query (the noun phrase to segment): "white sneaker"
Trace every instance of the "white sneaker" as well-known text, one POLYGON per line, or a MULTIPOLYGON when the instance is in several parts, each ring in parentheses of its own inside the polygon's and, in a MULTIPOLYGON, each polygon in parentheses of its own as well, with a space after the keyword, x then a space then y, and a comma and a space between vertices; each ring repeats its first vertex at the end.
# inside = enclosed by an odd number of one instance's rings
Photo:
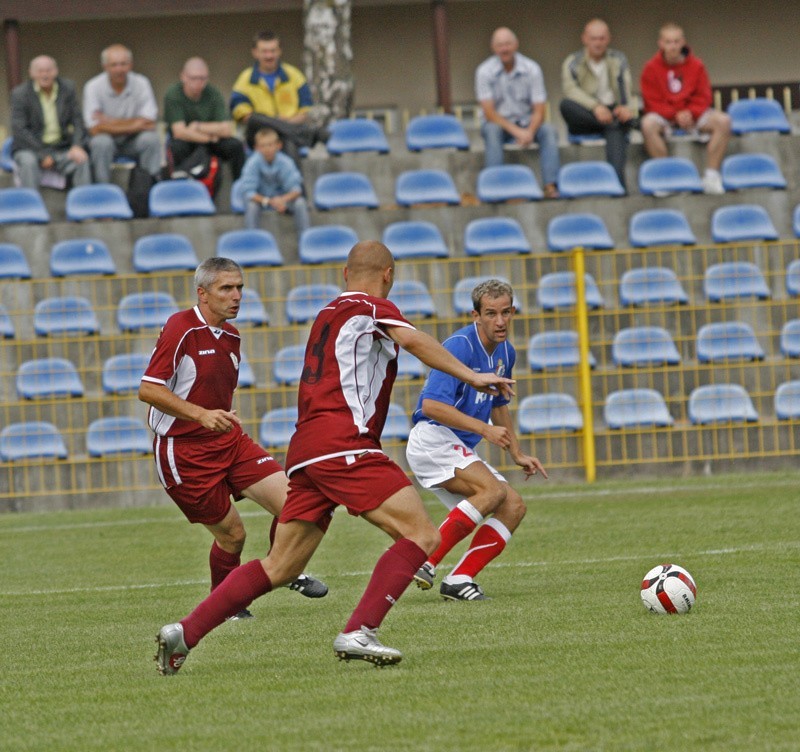
POLYGON ((702 180, 703 192, 709 195, 721 195, 725 193, 720 173, 717 170, 707 169, 702 180))
POLYGON ((377 629, 370 629, 362 625, 361 629, 346 633, 340 633, 335 639, 333 645, 335 656, 343 660, 359 659, 367 661, 379 666, 392 665, 400 662, 403 654, 398 650, 382 645, 377 638, 377 629))

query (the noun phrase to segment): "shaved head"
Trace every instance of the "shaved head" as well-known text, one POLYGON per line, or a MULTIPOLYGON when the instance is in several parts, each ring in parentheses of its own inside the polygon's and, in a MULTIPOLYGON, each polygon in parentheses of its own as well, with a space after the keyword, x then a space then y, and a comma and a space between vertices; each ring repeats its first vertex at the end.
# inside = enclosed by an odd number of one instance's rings
POLYGON ((363 291, 378 297, 385 297, 391 288, 394 276, 395 263, 392 254, 384 244, 375 240, 359 241, 349 252, 344 272, 348 290, 356 290, 363 291))
POLYGON ((506 27, 500 27, 494 31, 491 40, 491 48, 494 49, 499 44, 512 44, 518 47, 518 40, 514 32, 510 29, 506 27))
POLYGON ((32 59, 29 65, 29 74, 33 77, 40 68, 51 68, 55 69, 57 74, 57 65, 55 59, 46 55, 41 55, 32 59))

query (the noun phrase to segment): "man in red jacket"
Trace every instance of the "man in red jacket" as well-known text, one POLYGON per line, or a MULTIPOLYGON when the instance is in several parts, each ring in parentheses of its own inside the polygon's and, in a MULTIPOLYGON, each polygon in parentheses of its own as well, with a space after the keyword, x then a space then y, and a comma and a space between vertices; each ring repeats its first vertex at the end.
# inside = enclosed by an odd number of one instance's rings
POLYGON ((646 64, 641 75, 641 89, 646 113, 640 122, 646 150, 651 157, 666 157, 668 153, 665 138, 674 126, 689 132, 697 132, 709 134, 706 170, 703 179, 704 192, 711 194, 724 193, 719 169, 731 134, 730 119, 728 115, 712 108, 712 93, 707 71, 702 61, 687 48, 683 29, 674 23, 667 23, 660 29, 658 42, 659 50, 646 64))

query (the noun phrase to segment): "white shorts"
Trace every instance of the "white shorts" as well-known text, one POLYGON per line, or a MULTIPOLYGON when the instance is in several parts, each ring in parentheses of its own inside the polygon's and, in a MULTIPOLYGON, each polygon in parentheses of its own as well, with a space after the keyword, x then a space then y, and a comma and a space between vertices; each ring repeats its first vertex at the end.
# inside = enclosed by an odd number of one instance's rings
POLYGON ((406 445, 406 455, 409 465, 418 481, 424 488, 432 490, 448 508, 452 509, 464 497, 453 494, 438 486, 454 477, 456 469, 464 469, 474 462, 482 462, 500 482, 507 483, 506 479, 488 463, 479 456, 476 451, 465 446, 451 429, 422 420, 412 428, 406 445))
MULTIPOLYGON (((709 108, 699 116, 693 129, 687 133, 691 136, 694 135, 703 138, 701 134, 707 124, 710 117, 715 111, 713 108, 709 108)), ((680 130, 676 125, 657 113, 649 113, 644 117, 652 118, 658 121, 666 137, 671 137, 676 130, 680 130)))

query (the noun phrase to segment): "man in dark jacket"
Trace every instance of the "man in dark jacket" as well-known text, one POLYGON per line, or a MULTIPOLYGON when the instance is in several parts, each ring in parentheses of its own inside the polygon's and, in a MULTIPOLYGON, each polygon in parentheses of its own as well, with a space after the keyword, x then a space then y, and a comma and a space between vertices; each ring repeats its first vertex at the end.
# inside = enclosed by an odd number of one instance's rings
POLYGON ((12 93, 12 156, 17 165, 20 185, 36 189, 40 185, 43 169, 71 178, 73 185, 85 185, 91 182, 90 164, 84 147, 85 129, 74 83, 59 76, 56 61, 51 57, 42 55, 32 59, 29 69, 30 80, 16 87, 12 93))

